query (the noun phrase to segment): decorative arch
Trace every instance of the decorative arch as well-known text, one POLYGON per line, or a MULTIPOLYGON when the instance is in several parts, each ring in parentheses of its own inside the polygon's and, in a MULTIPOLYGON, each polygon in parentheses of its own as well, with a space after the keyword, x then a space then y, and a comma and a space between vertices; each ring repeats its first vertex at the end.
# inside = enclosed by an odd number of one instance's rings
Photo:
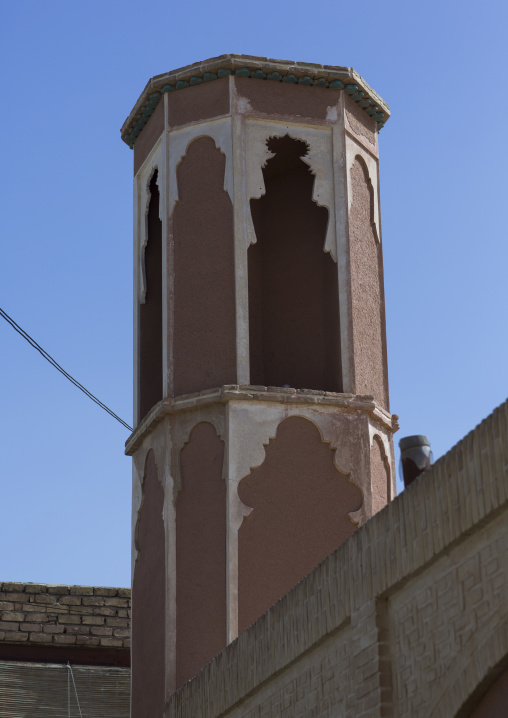
POLYGON ((358 152, 356 148, 349 158, 351 162, 349 172, 349 254, 352 324, 352 344, 354 360, 355 386, 355 393, 374 395, 375 401, 385 408, 388 407, 386 340, 384 313, 384 297, 382 267, 382 254, 376 218, 377 191, 373 190, 374 181, 367 154, 358 152))
POLYGON ((278 425, 275 439, 266 447, 264 461, 238 484, 239 499, 253 511, 245 518, 238 532, 239 550, 239 631, 244 630, 257 618, 354 532, 355 526, 347 514, 359 508, 363 499, 362 493, 346 472, 337 470, 336 453, 324 439, 316 424, 306 417, 292 415, 282 420, 278 425))
MULTIPOLYGON (((362 155, 358 154, 355 157, 355 162, 358 162, 363 171, 370 197, 370 222, 376 242, 380 244, 376 213, 376 192, 370 175, 369 168, 366 161, 362 155)), ((352 192, 350 195, 350 205, 352 202, 352 192)))
POLYGON ((234 198, 233 189, 234 185, 233 172, 232 144, 231 129, 231 117, 218 120, 211 121, 197 125, 184 127, 173 131, 169 134, 169 194, 168 217, 172 217, 175 206, 179 199, 179 191, 177 179, 177 170, 186 155, 190 145, 196 140, 203 137, 210 137, 215 143, 216 148, 225 156, 226 160, 224 179, 224 189, 232 203, 234 198))
MULTIPOLYGON (((371 208, 370 221, 377 244, 381 244, 380 218, 379 197, 378 170, 378 165, 377 160, 355 142, 348 136, 346 136, 346 149, 348 182, 351 186, 351 171, 355 162, 358 161, 363 170, 371 199, 371 208)), ((353 201, 353 193, 350 188, 348 192, 348 208, 350 212, 353 201)))
POLYGON ((323 246, 323 251, 330 254, 333 260, 337 263, 337 251, 335 229, 335 211, 331 130, 327 128, 319 129, 280 123, 259 122, 248 122, 246 126, 245 143, 245 153, 246 161, 244 206, 246 210, 245 217, 246 248, 257 242, 254 225, 248 208, 250 201, 261 198, 266 192, 263 170, 274 155, 269 149, 267 144, 270 138, 281 138, 285 136, 305 142, 308 147, 307 153, 302 158, 314 176, 312 199, 318 206, 328 209, 328 219, 323 246))
POLYGON ((300 418, 312 424, 317 430, 319 434, 321 442, 328 445, 330 450, 334 453, 334 463, 335 467, 340 474, 346 477, 350 476, 351 472, 344 469, 337 461, 337 447, 333 444, 331 439, 327 439, 322 428, 314 418, 305 415, 303 412, 297 410, 293 413, 278 421, 278 425, 271 432, 262 443, 256 459, 258 463, 252 463, 249 467, 249 472, 260 467, 264 462, 266 458, 266 449, 270 443, 276 439, 277 432, 282 422, 294 418, 300 418))
POLYGON ((234 211, 230 196, 223 189, 227 158, 220 148, 216 139, 201 131, 197 137, 185 138, 186 154, 176 169, 179 195, 171 220, 172 232, 172 293, 170 310, 172 325, 172 396, 178 396, 237 382, 236 349, 234 211))
POLYGON ((330 253, 323 251, 330 222, 330 213, 322 199, 316 200, 315 185, 317 181, 311 156, 312 146, 307 140, 291 136, 291 132, 280 132, 267 138, 265 157, 269 156, 261 170, 263 185, 260 198, 250 199, 251 216, 257 240, 248 248, 248 275, 250 382, 255 385, 290 386, 302 389, 341 391, 338 271, 330 253))
MULTIPOLYGON (((164 419, 156 428, 155 431, 146 438, 142 447, 133 454, 133 462, 132 521, 131 525, 132 537, 132 552, 131 556, 132 578, 138 556, 137 541, 138 527, 141 509, 144 498, 143 488, 146 472, 147 459, 150 452, 154 454, 155 465, 157 469, 157 477, 165 493, 171 490, 171 479, 169 465, 168 419, 164 419)), ((166 515, 163 520, 166 521, 166 515)))
MULTIPOLYGON (((171 475, 173 478, 173 501, 175 505, 182 488, 181 465, 180 457, 181 453, 190 442, 192 433, 199 423, 206 423, 211 425, 222 442, 226 442, 226 434, 225 419, 224 415, 213 411, 206 412, 198 418, 190 412, 187 418, 184 414, 179 417, 178 425, 174 427, 173 436, 173 441, 171 451, 171 475)), ((226 480, 226 469, 224 461, 223 463, 222 476, 223 480, 226 480)))

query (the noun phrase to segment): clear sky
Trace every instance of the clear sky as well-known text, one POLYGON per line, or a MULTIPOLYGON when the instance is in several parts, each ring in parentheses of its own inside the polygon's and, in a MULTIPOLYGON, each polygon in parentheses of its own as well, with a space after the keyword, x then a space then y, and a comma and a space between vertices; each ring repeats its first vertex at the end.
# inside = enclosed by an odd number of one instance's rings
MULTIPOLYGON (((2 113, 0 305, 66 369, 130 424, 132 413, 132 153, 120 139, 119 129, 149 77, 212 56, 231 52, 354 67, 391 106, 392 117, 380 135, 382 211, 391 407, 400 416, 401 436, 422 432, 429 436, 437 459, 508 395, 507 285, 507 125, 508 113, 506 33, 508 6, 500 0, 410 3, 397 0, 341 2, 215 3, 138 2, 22 0, 4 6, 0 31, 2 113)), ((129 432, 76 390, 0 319, 1 473, 0 516, 0 580, 116 585, 130 584, 130 524, 131 466, 122 449, 129 432)))

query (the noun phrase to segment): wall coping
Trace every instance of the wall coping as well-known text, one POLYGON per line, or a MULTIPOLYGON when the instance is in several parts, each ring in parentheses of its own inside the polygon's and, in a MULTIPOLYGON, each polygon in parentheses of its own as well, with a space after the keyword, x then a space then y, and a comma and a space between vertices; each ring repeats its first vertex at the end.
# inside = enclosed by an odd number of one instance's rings
POLYGON ((131 598, 131 588, 119 587, 90 586, 80 585, 58 584, 51 584, 31 582, 18 582, 0 581, 0 592, 14 592, 30 594, 46 593, 50 594, 61 595, 100 596, 131 598))
POLYGON ((70 651, 108 651, 113 654, 130 648, 131 608, 131 588, 13 582, 0 582, 0 647, 6 655, 24 655, 29 647, 53 651, 64 648, 70 651))

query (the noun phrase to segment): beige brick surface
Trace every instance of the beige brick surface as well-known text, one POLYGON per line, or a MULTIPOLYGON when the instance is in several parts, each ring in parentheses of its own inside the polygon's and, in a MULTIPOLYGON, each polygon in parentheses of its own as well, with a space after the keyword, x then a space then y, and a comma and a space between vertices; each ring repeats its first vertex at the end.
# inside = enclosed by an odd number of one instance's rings
POLYGON ((28 584, 16 582, 2 582, 0 586, 0 651, 2 643, 25 643, 87 646, 100 645, 100 637, 114 638, 113 647, 130 648, 130 589, 125 588, 28 584), (91 626, 100 629, 98 636, 90 637, 91 626), (113 602, 106 606, 104 602, 113 602))

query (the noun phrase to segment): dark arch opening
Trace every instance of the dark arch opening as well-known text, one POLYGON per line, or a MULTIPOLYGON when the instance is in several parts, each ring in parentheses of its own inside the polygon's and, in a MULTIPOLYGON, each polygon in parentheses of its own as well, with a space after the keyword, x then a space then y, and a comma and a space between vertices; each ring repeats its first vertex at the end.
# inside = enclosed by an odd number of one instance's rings
POLYGON ((307 143, 286 136, 268 139, 268 148, 276 155, 268 160, 263 170, 266 193, 259 199, 251 200, 250 205, 257 241, 248 249, 249 301, 250 377, 251 384, 281 386, 341 392, 342 388, 340 360, 337 266, 329 254, 323 251, 328 223, 328 209, 317 205, 312 198, 314 176, 302 158, 308 151, 307 143))
POLYGON ((153 406, 161 400, 163 395, 162 358, 162 223, 159 218, 159 190, 157 184, 158 173, 156 169, 149 184, 150 198, 147 219, 147 241, 144 252, 144 260, 146 287, 145 302, 139 305, 139 420, 143 418, 153 406))

